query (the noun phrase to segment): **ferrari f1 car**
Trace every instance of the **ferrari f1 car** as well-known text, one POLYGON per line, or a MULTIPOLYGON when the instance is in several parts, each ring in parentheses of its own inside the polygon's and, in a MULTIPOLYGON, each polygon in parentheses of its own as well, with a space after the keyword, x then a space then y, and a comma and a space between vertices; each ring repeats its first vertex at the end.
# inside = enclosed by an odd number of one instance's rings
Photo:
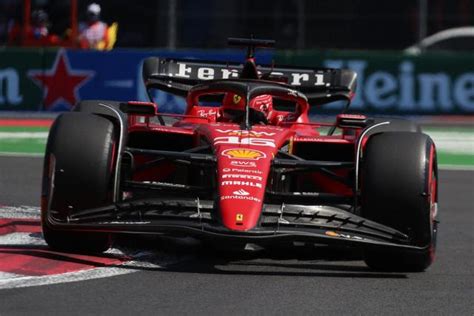
POLYGON ((42 224, 44 237, 51 248, 66 251, 101 252, 109 249, 113 233, 163 234, 173 236, 188 236, 225 245, 238 243, 274 247, 284 243, 308 243, 362 248, 367 266, 385 270, 421 271, 428 267, 434 259, 437 227, 438 178, 436 149, 432 140, 410 121, 383 119, 343 113, 330 123, 310 121, 309 110, 336 100, 344 102, 348 108, 356 86, 356 72, 343 69, 316 69, 264 66, 256 66, 254 51, 256 47, 273 46, 273 40, 233 39, 229 43, 248 47, 244 64, 229 64, 156 58, 145 59, 143 66, 143 79, 147 90, 157 89, 186 98, 187 108, 183 115, 161 113, 157 104, 150 102, 81 101, 72 112, 59 115, 50 130, 45 159, 42 192, 42 224))

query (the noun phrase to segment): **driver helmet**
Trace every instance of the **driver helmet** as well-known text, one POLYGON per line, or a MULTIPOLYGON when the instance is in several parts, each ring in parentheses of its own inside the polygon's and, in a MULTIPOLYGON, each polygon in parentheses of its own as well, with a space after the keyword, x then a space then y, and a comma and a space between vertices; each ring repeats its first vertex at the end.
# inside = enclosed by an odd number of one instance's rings
MULTIPOLYGON (((239 118, 242 118, 245 113, 245 102, 244 98, 237 94, 229 92, 225 94, 223 102, 223 117, 231 121, 235 121, 239 118)), ((253 98, 250 102, 249 107, 257 112, 262 113, 266 120, 269 120, 273 110, 273 99, 271 95, 265 94, 253 98)))
POLYGON ((249 106, 255 110, 264 114, 265 118, 269 121, 273 111, 273 98, 272 96, 267 94, 263 94, 256 97, 251 100, 249 106))

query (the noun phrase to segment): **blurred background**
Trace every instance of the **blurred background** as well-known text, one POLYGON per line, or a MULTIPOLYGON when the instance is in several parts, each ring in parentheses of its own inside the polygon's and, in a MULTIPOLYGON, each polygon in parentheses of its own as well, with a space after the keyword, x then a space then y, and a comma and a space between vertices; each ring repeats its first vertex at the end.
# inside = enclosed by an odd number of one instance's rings
MULTIPOLYGON (((155 1, 143 0, 96 0, 102 9, 101 18, 108 23, 118 22, 120 26, 116 47, 135 47, 202 48, 222 48, 228 36, 248 36, 252 34, 256 37, 271 38, 276 39, 279 47, 289 49, 369 49, 392 50, 404 49, 427 36, 446 29, 463 26, 474 25, 474 2, 470 0, 403 0, 391 1, 365 0, 279 0, 266 1, 234 0, 221 1, 217 0, 184 1, 174 0, 159 0, 155 1)), ((31 10, 42 9, 49 15, 51 33, 63 35, 70 26, 70 0, 31 0, 31 10)), ((24 0, 0 0, 0 42, 7 43, 9 26, 22 20, 24 0)), ((92 1, 77 0, 78 20, 85 20, 86 8, 92 1)))
MULTIPOLYGON (((257 61, 262 64, 292 65, 314 67, 350 68, 358 72, 358 89, 352 106, 352 110, 370 113, 407 115, 474 115, 474 2, 470 0, 409 0, 387 1, 369 0, 280 0, 266 1, 232 0, 223 1, 215 0, 186 1, 172 0, 0 0, 0 7, 0 88, 0 111, 27 111, 52 112, 69 110, 81 99, 147 100, 140 75, 142 60, 150 55, 174 58, 189 58, 233 62, 243 62, 243 50, 227 48, 226 37, 250 37, 276 39, 277 50, 260 50, 257 61)), ((163 111, 181 113, 185 107, 183 100, 158 91, 153 95, 163 111)), ((340 105, 322 107, 319 113, 334 113, 340 111, 340 105)))
MULTIPOLYGON (((43 155, 48 129, 57 113, 71 110, 76 103, 83 99, 128 100, 149 100, 141 78, 141 61, 150 56, 209 60, 242 63, 245 50, 227 47, 227 37, 251 37, 277 40, 276 50, 260 49, 257 55, 257 63, 317 68, 321 67, 350 68, 358 73, 357 88, 351 107, 352 112, 379 115, 403 116, 417 120, 435 140, 439 150, 440 162, 451 166, 474 166, 474 0, 468 0, 259 0, 202 0, 198 1, 160 0, 0 0, 0 152, 43 155)), ((161 112, 183 113, 185 106, 184 99, 155 90, 151 94, 161 112)), ((312 114, 321 118, 333 119, 333 115, 341 111, 343 103, 313 107, 312 114)))

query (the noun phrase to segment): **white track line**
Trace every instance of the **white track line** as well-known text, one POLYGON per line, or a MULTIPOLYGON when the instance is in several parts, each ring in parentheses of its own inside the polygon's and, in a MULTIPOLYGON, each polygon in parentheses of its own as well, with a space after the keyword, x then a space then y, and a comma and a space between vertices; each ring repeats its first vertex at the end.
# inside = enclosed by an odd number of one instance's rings
POLYGON ((10 140, 19 139, 42 139, 46 141, 46 140, 48 136, 48 132, 0 132, 0 139, 6 139, 10 140))
POLYGON ((84 281, 95 279, 117 276, 136 272, 140 271, 140 268, 149 269, 162 269, 169 265, 175 264, 189 259, 189 257, 161 256, 161 257, 156 253, 140 261, 136 259, 114 267, 103 267, 60 274, 56 275, 36 276, 25 276, 8 273, 0 273, 0 289, 7 289, 46 285, 84 281))
POLYGON ((434 141, 438 150, 439 151, 456 154, 463 154, 474 155, 474 133, 452 132, 427 132, 434 141))
MULTIPOLYGON (((124 258, 133 258, 129 261, 126 261, 118 265, 108 267, 86 268, 83 270, 53 275, 35 276, 31 276, 5 272, 0 272, 0 289, 6 289, 55 284, 62 283, 75 282, 121 275, 140 271, 140 268, 153 269, 162 269, 169 265, 189 260, 192 256, 186 256, 162 253, 155 251, 144 251, 139 249, 127 248, 112 248, 105 253, 108 254, 114 254, 124 258)), ((11 233, 0 236, 0 246, 17 246, 37 248, 39 246, 45 246, 46 244, 40 233, 20 232, 22 233, 11 233)), ((39 220, 40 212, 39 207, 22 206, 18 207, 4 206, 0 205, 0 218, 31 219, 39 220)))

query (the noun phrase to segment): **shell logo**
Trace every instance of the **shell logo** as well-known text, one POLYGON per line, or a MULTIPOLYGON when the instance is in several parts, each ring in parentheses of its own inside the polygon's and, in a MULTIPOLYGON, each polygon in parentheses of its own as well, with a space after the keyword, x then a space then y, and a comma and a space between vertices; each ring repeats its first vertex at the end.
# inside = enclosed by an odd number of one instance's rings
POLYGON ((256 160, 267 157, 266 156, 266 154, 260 151, 251 149, 243 149, 236 148, 232 149, 228 149, 223 151, 222 154, 224 156, 235 159, 241 159, 256 160))

